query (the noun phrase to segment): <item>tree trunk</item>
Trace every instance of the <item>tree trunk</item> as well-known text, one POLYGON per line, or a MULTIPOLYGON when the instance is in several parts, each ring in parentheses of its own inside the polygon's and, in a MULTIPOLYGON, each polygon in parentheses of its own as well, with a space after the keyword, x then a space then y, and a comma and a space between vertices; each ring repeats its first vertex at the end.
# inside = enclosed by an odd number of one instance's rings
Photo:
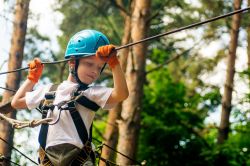
MULTIPOLYGON (((113 123, 117 124, 116 121, 116 120, 120 119, 120 116, 122 107, 122 103, 119 103, 116 107, 109 111, 108 119, 108 123, 106 127, 104 136, 105 140, 105 144, 106 144, 115 149, 118 141, 118 126, 110 125, 108 125, 113 123)), ((124 15, 125 22, 124 29, 124 33, 121 44, 122 45, 128 44, 130 40, 131 35, 131 16, 127 15, 124 15)), ((122 49, 119 53, 119 60, 122 68, 124 72, 126 71, 127 59, 129 51, 129 48, 125 48, 127 49, 122 49)), ((102 158, 109 160, 114 161, 115 155, 114 151, 113 151, 109 148, 105 146, 103 146, 102 153, 102 158)), ((99 166, 107 166, 105 165, 107 164, 102 161, 100 161, 99 166)))
MULTIPOLYGON (((234 78, 235 68, 236 50, 238 42, 238 37, 240 24, 241 14, 237 14, 232 16, 232 28, 230 33, 231 37, 229 48, 229 53, 227 61, 227 66, 226 81, 224 87, 224 92, 222 101, 222 105, 221 118, 220 125, 218 131, 218 139, 217 137, 218 144, 222 144, 228 137, 229 130, 230 126, 229 120, 231 109, 232 92, 233 88, 233 84, 234 78)), ((234 0, 234 10, 236 10, 240 9, 241 5, 241 0, 234 0)))
MULTIPOLYGON (((147 48, 146 43, 142 43, 132 47, 131 53, 128 57, 126 73, 126 78, 128 85, 130 95, 129 95, 128 99, 123 102, 122 108, 121 119, 119 122, 119 129, 118 150, 131 158, 135 158, 136 155, 138 138, 140 125, 140 115, 143 93, 143 88, 145 77, 145 56, 147 48)), ((150 4, 150 0, 136 0, 134 3, 134 9, 132 13, 131 20, 131 38, 133 42, 143 39, 147 37, 147 31, 149 26, 148 23, 150 4)), ((117 159, 117 163, 124 165, 135 164, 134 162, 118 154, 117 159)))
MULTIPOLYGON (((247 49, 248 63, 247 68, 248 66, 248 70, 250 73, 250 24, 247 28, 247 42, 248 44, 247 49)), ((247 92, 250 92, 250 76, 249 74, 248 80, 249 84, 248 89, 249 87, 249 91, 247 92)), ((248 0, 248 7, 250 4, 250 0, 248 0)), ((248 101, 250 102, 250 98, 248 101)))
MULTIPOLYGON (((17 0, 16 2, 15 9, 14 14, 15 12, 14 21, 13 31, 12 35, 10 52, 9 56, 8 69, 10 71, 21 67, 23 58, 23 54, 27 24, 28 12, 29 4, 30 0, 17 0)), ((8 123, 4 121, 0 121, 0 137, 4 139, 10 143, 10 145, 13 145, 13 136, 14 132, 12 128, 8 123)), ((8 88, 13 89, 17 89, 20 83, 20 79, 21 73, 19 72, 14 72, 16 73, 11 73, 7 75, 6 86, 8 88)), ((0 142, 0 154, 2 154, 6 157, 10 157, 11 155, 11 149, 8 145, 1 141, 0 142)), ((3 96, 2 103, 6 103, 14 94, 13 92, 8 91, 4 91, 3 96)), ((16 116, 16 111, 12 108, 11 107, 11 111, 7 116, 11 118, 15 118, 16 116)), ((2 165, 10 165, 10 163, 6 162, 2 165)))

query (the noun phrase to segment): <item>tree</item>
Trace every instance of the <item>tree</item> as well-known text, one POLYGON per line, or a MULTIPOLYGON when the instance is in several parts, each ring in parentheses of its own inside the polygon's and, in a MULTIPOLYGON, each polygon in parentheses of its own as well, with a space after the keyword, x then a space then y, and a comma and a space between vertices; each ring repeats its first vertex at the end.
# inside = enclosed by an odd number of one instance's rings
MULTIPOLYGON (((25 38, 27 26, 27 21, 29 8, 29 4, 30 0, 17 0, 16 2, 15 9, 14 14, 15 12, 14 21, 13 31, 12 35, 10 52, 8 64, 8 71, 13 70, 21 67, 22 63, 24 46, 25 42, 25 38)), ((14 132, 12 128, 7 122, 1 120, 0 125, 0 137, 6 140, 11 144, 9 145, 13 145, 13 136, 14 132)), ((21 76, 20 72, 15 72, 17 73, 12 73, 7 75, 6 87, 12 89, 17 89, 19 85, 20 81, 20 76, 21 76)), ((6 145, 5 143, 1 142, 0 147, 0 154, 2 154, 7 157, 11 157, 11 148, 6 145)), ((9 100, 12 95, 13 97, 13 92, 7 91, 3 92, 3 97, 2 102, 5 103, 9 100)), ((7 116, 11 118, 15 118, 16 116, 16 111, 12 108, 11 107, 10 112, 7 116)), ((10 165, 10 163, 5 163, 5 165, 10 165)))
MULTIPOLYGON (((249 91, 250 91, 250 30, 250 24, 248 24, 247 29, 247 41, 248 45, 247 48, 247 53, 248 59, 247 57, 248 62, 248 66, 246 67, 248 67, 247 71, 248 75, 249 91)), ((248 7, 250 4, 250 0, 248 0, 248 7)), ((248 96, 249 94, 249 100, 247 101, 250 101, 250 92, 249 93, 248 96)))
MULTIPOLYGON (((143 92, 143 87, 145 79, 145 71, 146 53, 147 47, 146 43, 141 43, 133 47, 128 57, 127 63, 126 74, 126 79, 128 84, 128 88, 130 93, 129 97, 123 103, 122 108, 121 119, 119 123, 119 136, 117 149, 121 152, 131 157, 131 158, 135 158, 136 154, 139 133, 140 125, 140 114, 142 102, 143 92)), ((148 19, 150 15, 150 7, 151 3, 150 0, 137 0, 134 4, 134 9, 131 18, 131 38, 133 42, 146 38, 147 36, 149 24, 148 19)), ((118 155, 117 162, 124 165, 133 164, 130 160, 122 156, 118 155)))
MULTIPOLYGON (((229 116, 230 118, 231 106, 232 94, 233 86, 233 82, 235 70, 235 69, 236 50, 238 42, 238 38, 240 23, 241 16, 242 15, 238 14, 233 16, 232 20, 231 33, 230 32, 231 38, 229 48, 229 55, 228 55, 226 79, 224 87, 224 92, 222 102, 221 118, 220 125, 218 131, 218 136, 217 140, 219 144, 222 144, 228 137, 228 135, 230 127, 229 116)), ((234 0, 234 10, 236 10, 240 9, 241 5, 241 0, 234 0)))
MULTIPOLYGON (((111 124, 115 122, 116 122, 116 120, 120 119, 120 116, 122 108, 122 103, 119 103, 116 107, 109 111, 108 118, 108 123, 106 126, 104 136, 105 140, 105 144, 109 145, 110 147, 115 148, 117 144, 118 140, 118 126, 116 125, 109 125, 111 124)), ((130 14, 133 9, 133 0, 131 3, 129 9, 125 11, 125 9, 126 9, 124 4, 119 0, 118 0, 116 4, 120 6, 123 10, 120 11, 121 14, 124 20, 124 33, 122 38, 121 45, 123 45, 128 44, 131 38, 131 14, 130 14)), ((121 66, 124 72, 126 71, 127 59, 129 51, 129 48, 125 48, 119 52, 119 60, 121 64, 121 66)), ((102 152, 102 156, 104 159, 113 160, 115 155, 113 151, 107 147, 103 146, 102 152)), ((101 166, 105 166, 107 164, 101 161, 99 165, 101 166)))

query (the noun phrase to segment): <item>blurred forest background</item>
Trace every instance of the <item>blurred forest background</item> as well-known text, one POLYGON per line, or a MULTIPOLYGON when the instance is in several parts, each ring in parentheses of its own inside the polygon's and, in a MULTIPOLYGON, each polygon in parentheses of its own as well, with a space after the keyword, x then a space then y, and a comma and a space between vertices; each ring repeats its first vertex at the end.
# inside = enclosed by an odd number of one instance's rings
MULTIPOLYGON (((144 161, 147 165, 164 166, 245 166, 250 165, 250 120, 250 19, 249 11, 197 27, 136 45, 119 51, 119 59, 126 74, 130 97, 111 111, 102 110, 97 113, 94 123, 94 138, 103 142, 111 147, 133 159, 131 160, 113 151, 105 145, 102 150, 102 157, 120 165, 135 165, 144 161)), ((57 35, 48 28, 48 36, 40 33, 35 21, 41 18, 30 11, 29 7, 30 3, 43 3, 43 1, 27 0, 3 0, 3 13, 0 17, 13 25, 11 44, 8 61, 3 61, 1 56, 0 68, 1 72, 5 71, 2 67, 8 63, 8 70, 24 67, 35 57, 39 57, 44 61, 55 61, 63 59, 67 43, 71 36, 82 29, 96 29, 107 35, 112 44, 120 46, 152 36, 237 10, 250 5, 250 0, 148 0, 54 0, 52 9, 61 15, 57 35), (53 49, 51 39, 52 35, 56 36, 59 49, 53 49)), ((5 121, 0 121, 0 137, 6 140, 12 145, 36 161, 38 145, 37 138, 39 127, 14 130, 5 121)), ((58 83, 65 79, 68 73, 68 66, 64 62, 56 65, 46 65, 40 84, 45 84, 50 82, 58 83)), ((0 140, 0 154, 21 165, 35 165, 4 142, 0 140)), ((24 71, 8 75, 6 79, 1 79, 7 88, 17 89, 25 78, 28 72, 24 71)), ((7 116, 21 120, 29 120, 41 117, 40 113, 35 110, 30 111, 26 110, 16 111, 14 110, 7 116)), ((97 84, 112 86, 112 76, 110 71, 107 67, 97 84)), ((6 90, 0 94, 3 103, 9 100, 14 93, 6 90)), ((96 146, 101 144, 95 140, 96 146)), ((103 161, 98 165, 106 165, 103 161)), ((11 165, 9 161, 4 165, 11 165)))

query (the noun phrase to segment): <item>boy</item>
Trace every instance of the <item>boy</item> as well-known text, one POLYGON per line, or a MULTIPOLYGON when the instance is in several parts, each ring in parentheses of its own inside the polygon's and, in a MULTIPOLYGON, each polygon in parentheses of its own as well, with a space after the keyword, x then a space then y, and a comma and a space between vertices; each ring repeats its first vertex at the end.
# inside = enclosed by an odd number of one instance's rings
POLYGON ((39 142, 41 146, 39 150, 39 159, 41 165, 53 165, 57 166, 80 165, 94 165, 94 155, 91 146, 91 131, 92 123, 96 110, 100 107, 104 109, 109 109, 119 102, 128 98, 128 90, 124 74, 117 58, 114 45, 109 45, 109 41, 105 35, 100 32, 93 30, 84 30, 75 34, 70 40, 66 49, 65 58, 77 58, 68 62, 70 72, 68 78, 57 87, 53 89, 51 85, 31 91, 38 81, 42 73, 44 67, 40 60, 36 58, 29 63, 29 73, 26 80, 16 93, 11 103, 14 108, 19 109, 27 108, 32 109, 39 106, 46 111, 43 117, 49 117, 53 119, 53 123, 49 125, 42 125, 39 136, 39 142), (88 86, 98 78, 105 63, 108 63, 113 73, 114 88, 109 88, 98 86, 88 86), (41 103, 45 96, 47 96, 45 101, 41 107, 41 103), (56 91, 52 96, 50 91, 56 91), (94 54, 96 56, 89 56, 94 54))

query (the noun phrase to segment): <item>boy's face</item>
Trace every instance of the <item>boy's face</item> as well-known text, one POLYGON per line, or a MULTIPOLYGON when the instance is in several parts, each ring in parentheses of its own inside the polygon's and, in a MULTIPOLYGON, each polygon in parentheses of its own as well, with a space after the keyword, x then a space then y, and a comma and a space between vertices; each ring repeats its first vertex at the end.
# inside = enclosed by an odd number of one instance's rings
POLYGON ((90 57, 83 58, 79 60, 79 64, 77 72, 78 72, 78 76, 81 81, 87 84, 91 84, 93 82, 97 80, 100 74, 100 72, 104 64, 104 62, 102 60, 95 56, 88 56, 90 57))

